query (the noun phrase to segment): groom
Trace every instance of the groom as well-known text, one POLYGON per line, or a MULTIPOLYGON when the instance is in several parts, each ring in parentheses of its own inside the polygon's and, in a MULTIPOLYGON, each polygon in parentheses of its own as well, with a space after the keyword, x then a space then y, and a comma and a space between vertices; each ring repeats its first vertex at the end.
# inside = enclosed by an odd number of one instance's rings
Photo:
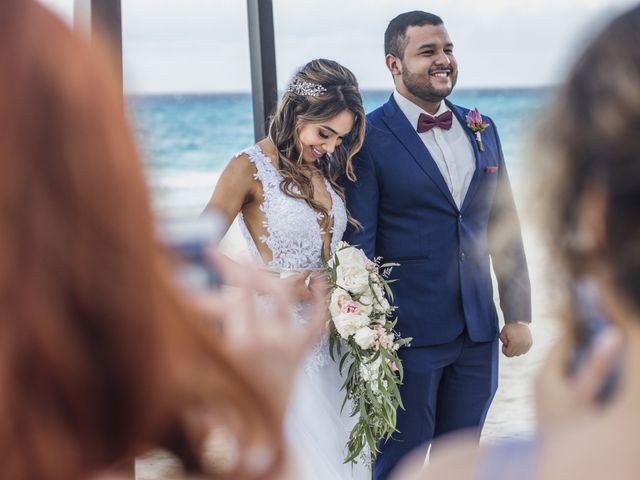
POLYGON ((415 11, 401 14, 391 21, 385 33, 386 65, 394 78, 395 90, 388 102, 368 115, 366 141, 354 162, 358 181, 347 186, 347 204, 353 217, 361 223, 362 229, 350 228, 344 239, 363 248, 369 258, 381 256, 385 262, 399 262, 390 274, 398 318, 397 328, 403 337, 414 337, 409 347, 400 351, 405 373, 401 394, 406 410, 398 410, 398 431, 392 440, 381 444, 374 475, 376 480, 386 479, 401 457, 419 445, 426 447, 434 438, 459 429, 470 428, 479 434, 498 384, 498 337, 507 358, 527 353, 532 342, 528 324, 531 319, 530 286, 520 229, 496 126, 486 115, 481 120, 487 127, 477 135, 467 124, 468 110, 445 100, 455 86, 458 72, 452 43, 440 17, 427 12, 415 11), (490 262, 496 274, 505 326, 498 334, 498 318, 493 298, 490 262))

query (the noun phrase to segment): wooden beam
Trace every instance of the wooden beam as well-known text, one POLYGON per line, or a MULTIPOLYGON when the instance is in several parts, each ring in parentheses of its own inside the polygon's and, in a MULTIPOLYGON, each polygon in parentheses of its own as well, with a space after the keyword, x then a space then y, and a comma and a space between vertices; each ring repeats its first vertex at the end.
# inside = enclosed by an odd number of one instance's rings
POLYGON ((272 0, 247 0, 250 53, 252 84, 252 94, 254 125, 254 136, 256 141, 265 137, 267 132, 269 118, 275 111, 278 99, 274 32, 272 0))
POLYGON ((93 30, 98 26, 105 33, 110 44, 115 58, 115 66, 121 89, 123 84, 122 23, 122 17, 121 0, 74 0, 74 26, 78 29, 82 30, 91 35, 93 30))

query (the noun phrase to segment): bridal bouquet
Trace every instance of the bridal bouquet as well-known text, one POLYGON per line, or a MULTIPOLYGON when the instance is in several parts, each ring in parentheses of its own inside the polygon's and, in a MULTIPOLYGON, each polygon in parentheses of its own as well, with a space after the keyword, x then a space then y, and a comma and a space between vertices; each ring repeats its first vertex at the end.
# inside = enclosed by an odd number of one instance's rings
POLYGON ((403 369, 397 353, 399 347, 411 341, 410 337, 401 340, 393 330, 397 320, 392 319, 394 310, 387 299, 392 297, 388 282, 380 272, 389 272, 392 267, 399 264, 379 264, 366 258, 364 251, 341 241, 327 264, 331 295, 329 308, 331 317, 332 331, 330 338, 330 353, 334 361, 338 356, 340 374, 346 377, 342 388, 345 392, 343 408, 349 399, 352 406, 351 416, 357 416, 358 420, 351 432, 347 444, 348 453, 345 462, 356 462, 367 445, 371 454, 370 461, 377 455, 377 441, 388 438, 396 431, 396 411, 398 407, 404 408, 399 393, 398 385, 402 383, 403 369))

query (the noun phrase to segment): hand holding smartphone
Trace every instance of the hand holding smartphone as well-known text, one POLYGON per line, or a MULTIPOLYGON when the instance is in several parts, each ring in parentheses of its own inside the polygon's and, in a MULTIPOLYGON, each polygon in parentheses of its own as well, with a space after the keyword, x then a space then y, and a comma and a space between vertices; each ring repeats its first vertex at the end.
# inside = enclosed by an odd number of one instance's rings
POLYGON ((576 347, 571 357, 569 367, 569 374, 578 380, 578 384, 586 384, 595 389, 594 393, 596 402, 600 404, 606 403, 615 392, 621 378, 622 360, 622 352, 618 347, 619 342, 614 345, 610 345, 617 340, 611 338, 614 328, 601 310, 598 289, 594 282, 587 279, 584 279, 576 283, 573 290, 574 302, 578 325, 578 337, 576 347), (598 378, 579 378, 586 376, 596 377, 598 378), (585 368, 587 372, 580 372, 585 368), (597 381, 597 385, 592 384, 597 381))
POLYGON ((210 259, 210 251, 219 244, 226 230, 226 220, 221 211, 209 210, 198 216, 194 215, 176 215, 167 217, 160 222, 159 231, 161 242, 169 248, 176 256, 179 262, 178 269, 178 281, 188 291, 195 292, 219 287, 221 283, 220 275, 210 259))

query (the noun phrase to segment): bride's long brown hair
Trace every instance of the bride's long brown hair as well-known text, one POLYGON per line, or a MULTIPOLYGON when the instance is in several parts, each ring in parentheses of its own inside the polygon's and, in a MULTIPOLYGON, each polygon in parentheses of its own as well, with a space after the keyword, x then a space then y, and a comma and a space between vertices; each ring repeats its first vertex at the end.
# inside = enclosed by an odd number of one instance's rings
MULTIPOLYGON (((115 462, 132 457, 160 445, 176 452, 188 472, 203 471, 204 417, 232 422, 241 451, 266 439, 273 448, 273 472, 283 458, 280 414, 233 362, 225 346, 175 284, 169 262, 154 239, 154 220, 141 164, 126 122, 123 102, 106 52, 91 48, 36 0, 3 0, 0 9, 0 283, 0 479, 76 480, 89 478, 115 462)), ((211 478, 244 479, 267 478, 267 472, 257 474, 241 463, 239 468, 213 474, 211 478)))
MULTIPOLYGON (((319 160, 319 167, 338 195, 344 200, 344 192, 338 180, 342 174, 350 181, 356 181, 351 159, 362 147, 365 130, 365 113, 356 77, 351 71, 335 61, 324 59, 317 59, 309 62, 295 75, 292 81, 305 82, 321 86, 326 90, 319 96, 305 95, 290 91, 286 91, 270 124, 268 136, 275 146, 277 153, 277 166, 283 178, 280 188, 288 196, 303 200, 314 210, 323 214, 322 226, 326 229, 330 226, 331 219, 327 210, 323 205, 313 199, 314 193, 312 182, 301 167, 302 163, 302 149, 298 136, 299 129, 305 123, 317 123, 329 120, 346 110, 352 112, 355 118, 354 127, 330 157, 326 156, 319 160)), ((356 225, 355 221, 350 217, 349 222, 356 225)))

